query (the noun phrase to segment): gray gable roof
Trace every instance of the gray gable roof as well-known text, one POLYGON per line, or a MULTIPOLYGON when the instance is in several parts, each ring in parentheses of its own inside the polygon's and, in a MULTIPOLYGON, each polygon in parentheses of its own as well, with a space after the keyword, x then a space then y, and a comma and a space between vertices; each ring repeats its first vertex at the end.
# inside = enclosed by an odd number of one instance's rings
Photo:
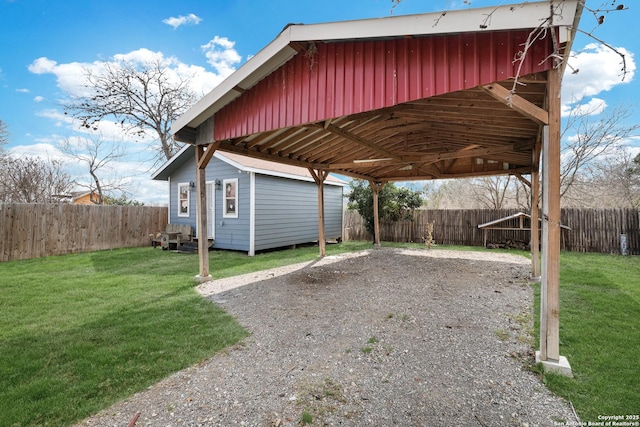
MULTIPOLYGON (((275 176, 303 181, 315 182, 307 169, 300 167, 243 156, 233 153, 226 153, 219 150, 215 152, 214 157, 245 172, 253 172, 264 175, 275 176)), ((186 163, 190 161, 195 169, 195 146, 191 145, 185 145, 182 149, 156 171, 152 175, 153 180, 165 181, 186 163)), ((345 186, 346 182, 336 177, 330 175, 325 182, 327 184, 345 186)))

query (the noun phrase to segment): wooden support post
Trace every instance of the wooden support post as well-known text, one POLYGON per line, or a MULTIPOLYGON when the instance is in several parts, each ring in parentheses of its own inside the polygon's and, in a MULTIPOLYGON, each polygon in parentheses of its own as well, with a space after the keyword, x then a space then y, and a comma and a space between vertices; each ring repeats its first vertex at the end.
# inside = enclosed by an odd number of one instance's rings
MULTIPOLYGON (((540 356, 541 360, 547 360, 547 336, 548 324, 547 293, 548 275, 547 271, 549 246, 548 239, 549 235, 548 224, 548 207, 549 203, 548 198, 548 176, 547 161, 548 153, 546 149, 548 143, 544 142, 544 148, 542 154, 543 163, 542 198, 542 237, 541 282, 540 305, 540 356)), ((544 126, 544 132, 543 141, 548 141, 549 135, 548 130, 548 126, 544 126)))
POLYGON ((324 209, 325 205, 324 200, 324 182, 328 176, 329 171, 318 170, 317 172, 313 169, 309 167, 309 171, 317 185, 318 189, 318 239, 320 255, 323 258, 326 254, 326 242, 324 218, 324 209))
MULTIPOLYGON (((207 212, 206 189, 206 167, 208 160, 201 161, 205 158, 205 151, 202 145, 195 146, 196 176, 196 191, 197 195, 196 202, 196 215, 198 239, 199 274, 195 279, 200 282, 204 282, 212 280, 209 270, 208 237, 207 234, 207 212)), ((215 151, 213 147, 209 146, 206 155, 209 160, 213 154, 208 152, 208 150, 215 151)))
POLYGON ((540 277, 541 273, 540 268, 540 257, 539 244, 540 246, 539 233, 540 228, 539 225, 539 173, 537 170, 531 172, 531 213, 530 211, 531 219, 531 231, 530 242, 532 261, 532 276, 536 278, 540 277))
POLYGON ((380 236, 379 213, 379 193, 382 188, 386 183, 384 182, 379 182, 369 181, 370 186, 372 190, 373 196, 373 205, 374 227, 374 244, 376 247, 380 247, 380 236))
POLYGON ((560 224, 560 141, 561 137, 560 122, 560 68, 554 68, 548 72, 549 89, 549 123, 548 130, 543 141, 543 174, 544 178, 543 187, 543 268, 541 284, 541 302, 540 359, 544 361, 558 362, 560 358, 559 351, 559 288, 560 224))

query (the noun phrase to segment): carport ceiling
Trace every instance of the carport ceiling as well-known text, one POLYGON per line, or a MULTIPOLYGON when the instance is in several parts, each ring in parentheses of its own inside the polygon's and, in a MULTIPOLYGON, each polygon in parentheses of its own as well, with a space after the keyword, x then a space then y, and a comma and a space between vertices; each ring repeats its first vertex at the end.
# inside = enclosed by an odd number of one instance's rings
POLYGON ((563 16, 554 16, 554 36, 541 37, 527 49, 524 61, 513 60, 521 57, 530 34, 550 16, 549 1, 454 12, 325 24, 288 26, 275 40, 174 123, 175 138, 181 141, 258 158, 336 173, 377 182, 450 178, 502 174, 526 174, 538 168, 542 128, 547 122, 548 71, 554 64, 550 56, 555 52, 565 55, 582 8, 576 0, 556 1, 563 9, 563 16), (492 24, 484 30, 480 24, 490 15, 492 24), (515 75, 520 83, 514 86, 515 75))
MULTIPOLYGON (((476 88, 418 100, 364 113, 355 114, 318 122, 258 133, 222 141, 218 149, 318 169, 324 169, 349 176, 376 181, 413 180, 474 176, 501 173, 527 173, 531 171, 534 158, 533 152, 539 139, 540 125, 490 96, 480 88, 476 88)), ((544 105, 546 84, 543 76, 536 76, 538 80, 530 80, 525 91, 517 93, 539 106, 544 105)), ((513 84, 509 81, 503 83, 505 87, 513 84)))

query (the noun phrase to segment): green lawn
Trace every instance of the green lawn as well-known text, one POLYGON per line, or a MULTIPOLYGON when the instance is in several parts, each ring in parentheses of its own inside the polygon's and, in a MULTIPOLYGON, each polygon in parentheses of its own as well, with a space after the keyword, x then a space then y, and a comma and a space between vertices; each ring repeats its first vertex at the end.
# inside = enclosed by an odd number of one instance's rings
MULTIPOLYGON (((247 333, 230 316, 196 294, 191 278, 198 273, 198 257, 149 248, 135 248, 46 258, 24 261, 0 263, 0 426, 68 425, 148 386, 174 372, 197 363, 245 337, 247 333)), ((561 354, 568 357, 575 374, 574 380, 547 374, 543 379, 553 391, 571 400, 583 421, 598 421, 598 415, 637 414, 640 403, 640 258, 592 254, 561 253, 561 354)), ((210 252, 211 272, 215 279, 315 259, 319 250, 312 246, 289 250, 268 252, 252 257, 229 251, 210 252)), ((327 255, 371 248, 371 242, 348 242, 327 247, 327 255)), ((384 243, 385 246, 421 247, 425 246, 384 243)), ((538 307, 539 286, 536 290, 536 311, 538 307)))
MULTIPOLYGON (((0 426, 68 425, 148 386, 176 371, 195 364, 245 337, 248 333, 228 315, 195 292, 192 277, 198 273, 198 257, 149 248, 134 248, 0 263, 0 426)), ((295 250, 275 251, 251 257, 239 252, 217 251, 210 253, 212 276, 220 278, 318 258, 318 247, 306 247, 295 250)), ((372 247, 367 242, 327 246, 327 254, 372 247)))
MULTIPOLYGON (((551 390, 571 401, 583 422, 598 422, 598 415, 631 415, 640 413, 640 257, 562 252, 561 256, 560 299, 560 353, 569 359, 575 378, 571 379, 555 375, 545 375, 544 381, 551 390)), ((536 286, 536 319, 539 318, 539 286, 536 286)), ((539 320, 535 329, 539 331, 539 320)))

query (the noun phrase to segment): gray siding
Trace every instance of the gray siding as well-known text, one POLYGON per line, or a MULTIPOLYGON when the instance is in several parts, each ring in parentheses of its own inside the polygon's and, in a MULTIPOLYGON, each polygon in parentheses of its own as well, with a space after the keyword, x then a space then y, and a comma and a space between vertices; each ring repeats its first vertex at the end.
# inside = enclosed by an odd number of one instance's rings
MULTIPOLYGON (((256 186, 255 251, 276 247, 318 241, 318 218, 317 185, 312 182, 303 182, 295 180, 259 175, 256 179, 256 186)), ((342 187, 331 186, 327 185, 325 189, 325 225, 327 238, 337 238, 342 236, 342 187)))
POLYGON ((214 248, 244 251, 249 251, 250 223, 250 175, 246 172, 238 173, 238 169, 214 157, 210 162, 206 171, 207 177, 207 181, 213 181, 218 178, 222 184, 225 179, 238 179, 238 197, 237 206, 238 218, 223 218, 223 188, 215 190, 216 197, 215 206, 215 216, 216 220, 215 233, 215 241, 214 248))
POLYGON ((343 186, 325 185, 324 193, 325 205, 325 234, 328 239, 342 239, 343 227, 343 215, 344 209, 343 186))
MULTIPOLYGON (((315 183, 256 174, 255 207, 255 251, 316 241, 318 237, 317 187, 315 183)), ((239 173, 238 169, 214 157, 207 166, 206 175, 207 182, 218 179, 222 182, 226 179, 238 178, 238 218, 223 218, 223 188, 215 190, 215 241, 214 248, 246 251, 250 251, 250 174, 246 172, 239 173)), ((170 223, 191 225, 196 235, 196 191, 194 187, 190 192, 190 217, 178 217, 178 184, 195 181, 195 162, 186 161, 171 177, 169 207, 170 223)), ((343 187, 325 184, 325 222, 326 238, 331 239, 340 238, 342 234, 343 204, 343 187)))
MULTIPOLYGON (((238 178, 238 218, 223 218, 223 189, 215 190, 215 213, 216 223, 214 248, 249 251, 249 173, 238 173, 238 169, 214 157, 206 168, 206 181, 211 181, 238 178)), ((178 183, 195 181, 195 163, 187 162, 171 176, 170 191, 170 222, 178 224, 190 224, 197 236, 198 232, 196 226, 196 194, 195 187, 190 194, 190 217, 184 217, 178 216, 178 183)))
POLYGON ((181 183, 195 182, 195 163, 188 162, 174 174, 171 176, 169 192, 169 222, 175 224, 190 224, 196 234, 196 192, 194 187, 190 193, 190 203, 189 210, 190 216, 186 217, 178 216, 178 184, 181 183))

